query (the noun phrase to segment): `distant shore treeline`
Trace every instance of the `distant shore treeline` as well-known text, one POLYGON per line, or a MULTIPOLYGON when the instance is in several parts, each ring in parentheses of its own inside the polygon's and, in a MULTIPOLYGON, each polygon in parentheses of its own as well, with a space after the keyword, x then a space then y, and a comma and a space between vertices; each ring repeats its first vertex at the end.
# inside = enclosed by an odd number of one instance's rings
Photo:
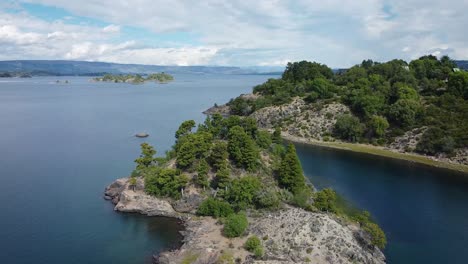
POLYGON ((99 62, 75 61, 53 60, 18 60, 14 61, 0 61, 0 74, 9 74, 16 73, 28 74, 34 76, 102 76, 106 74, 136 74, 145 75, 157 72, 164 72, 174 74, 272 74, 282 72, 285 67, 239 67, 217 66, 169 66, 151 65, 129 64, 123 64, 99 62))

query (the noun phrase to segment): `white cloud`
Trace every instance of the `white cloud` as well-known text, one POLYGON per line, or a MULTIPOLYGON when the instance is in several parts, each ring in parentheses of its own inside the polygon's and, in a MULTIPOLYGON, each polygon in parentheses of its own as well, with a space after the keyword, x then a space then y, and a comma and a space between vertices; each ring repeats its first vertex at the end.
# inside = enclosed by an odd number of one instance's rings
POLYGON ((315 60, 336 67, 350 66, 364 59, 385 60, 396 58, 410 59, 429 53, 447 54, 461 59, 468 58, 467 45, 468 35, 464 34, 464 25, 468 24, 468 1, 452 0, 441 1, 437 0, 319 0, 304 0, 288 1, 284 0, 230 1, 209 0, 201 1, 181 0, 165 1, 143 0, 127 1, 93 0, 70 1, 66 0, 33 0, 32 2, 64 8, 75 17, 83 16, 109 23, 106 27, 66 24, 68 20, 48 22, 23 14, 0 14, 0 26, 6 26, 0 41, 12 43, 9 48, 13 53, 10 57, 26 52, 22 57, 35 56, 98 60, 110 60, 119 62, 173 64, 187 65, 198 64, 241 65, 280 64, 290 60, 315 60), (170 45, 147 45, 143 39, 134 39, 133 45, 121 46, 132 39, 125 39, 125 34, 119 34, 126 25, 147 30, 159 36, 168 33, 188 33, 197 37, 196 44, 189 45, 181 39, 170 45), (22 47, 34 43, 35 47, 29 50, 22 47))

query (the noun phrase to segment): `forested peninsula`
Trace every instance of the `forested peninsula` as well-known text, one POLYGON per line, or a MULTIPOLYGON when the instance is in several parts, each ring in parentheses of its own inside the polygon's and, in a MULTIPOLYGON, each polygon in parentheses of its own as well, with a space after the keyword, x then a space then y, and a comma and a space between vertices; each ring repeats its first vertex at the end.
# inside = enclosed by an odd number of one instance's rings
POLYGON ((259 130, 255 118, 235 116, 224 117, 219 114, 214 114, 207 117, 204 123, 197 126, 193 120, 184 121, 175 133, 176 143, 163 157, 156 157, 156 150, 146 142, 141 145, 141 154, 135 161, 136 167, 130 177, 119 179, 106 188, 104 198, 113 202, 117 211, 142 213, 151 216, 168 216, 183 220, 185 227, 183 244, 179 249, 162 253, 154 257, 156 263, 385 263, 385 258, 381 251, 386 245, 385 233, 373 221, 368 212, 348 207, 332 189, 317 190, 305 179, 294 145, 284 145, 280 134, 259 130))
POLYGON ((162 83, 166 83, 174 80, 174 77, 171 75, 163 72, 161 73, 155 73, 144 76, 137 74, 107 74, 102 77, 97 77, 93 79, 94 81, 103 82, 125 83, 140 84, 150 81, 153 81, 162 83))
POLYGON ((215 105, 205 113, 220 113, 225 116, 231 115, 248 116, 254 118, 261 129, 277 130, 287 139, 300 142, 329 146, 408 160, 468 172, 468 72, 460 68, 448 57, 424 56, 408 63, 402 60, 394 60, 383 63, 367 60, 347 70, 334 71, 325 65, 314 62, 302 61, 288 64, 280 79, 270 79, 264 83, 253 88, 253 93, 240 96, 221 106, 215 105))

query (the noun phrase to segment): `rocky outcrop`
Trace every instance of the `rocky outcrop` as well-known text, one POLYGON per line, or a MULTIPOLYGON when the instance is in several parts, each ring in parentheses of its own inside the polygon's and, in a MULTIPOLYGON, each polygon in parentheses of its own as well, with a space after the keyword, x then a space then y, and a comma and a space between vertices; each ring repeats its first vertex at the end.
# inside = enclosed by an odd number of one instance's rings
POLYGON ((229 259, 239 261, 239 263, 303 263, 307 262, 316 263, 385 263, 385 258, 380 250, 370 245, 369 238, 358 227, 351 224, 342 223, 332 215, 321 213, 315 213, 287 206, 275 212, 268 212, 249 216, 250 227, 246 236, 229 239, 222 235, 222 224, 210 217, 198 217, 193 214, 194 210, 202 199, 197 193, 188 191, 180 201, 174 202, 148 195, 144 193, 144 183, 143 179, 138 179, 135 185, 131 185, 128 178, 123 178, 117 180, 106 188, 104 197, 108 200, 112 200, 116 205, 115 210, 123 212, 135 212, 151 216, 166 216, 178 218, 184 220, 185 227, 183 244, 179 249, 162 253, 154 257, 155 262, 164 264, 181 263, 219 263, 219 259, 229 259), (250 252, 246 251, 243 246, 247 238, 252 235, 256 235, 261 238, 264 249, 264 257, 260 259, 255 259, 250 252))
POLYGON ((300 98, 295 98, 291 103, 279 106, 272 106, 260 109, 252 114, 251 117, 255 118, 259 127, 270 129, 280 124, 284 132, 293 136, 318 140, 322 140, 324 136, 331 135, 333 127, 336 122, 337 117, 345 113, 349 113, 349 108, 343 104, 335 102, 326 104, 317 103, 313 105, 307 104, 300 98))
POLYGON ((180 218, 184 215, 175 211, 169 201, 151 196, 144 192, 144 184, 142 179, 138 179, 136 186, 130 186, 129 179, 127 178, 122 178, 117 180, 106 188, 104 196, 105 199, 110 200, 115 204, 114 210, 122 212, 135 212, 150 216, 162 216, 180 218))
POLYGON ((417 145, 425 131, 427 130, 427 127, 419 127, 421 128, 416 128, 406 132, 404 135, 395 138, 395 139, 389 146, 390 149, 400 152, 404 153, 405 152, 411 152, 415 150, 417 145))
POLYGON ((333 215, 309 212, 298 208, 289 208, 251 221, 250 232, 261 238, 265 249, 265 256, 263 260, 254 261, 254 263, 358 263, 385 263, 385 257, 379 249, 371 245, 368 237, 357 226, 339 223, 333 215))

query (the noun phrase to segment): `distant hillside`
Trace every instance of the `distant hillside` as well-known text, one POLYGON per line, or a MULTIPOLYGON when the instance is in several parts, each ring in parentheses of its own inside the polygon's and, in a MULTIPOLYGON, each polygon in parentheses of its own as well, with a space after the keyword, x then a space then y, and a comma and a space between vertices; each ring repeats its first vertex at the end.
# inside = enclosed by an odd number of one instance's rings
POLYGON ((270 69, 252 68, 229 67, 221 66, 167 66, 111 63, 99 62, 76 61, 56 60, 17 60, 13 61, 0 61, 0 73, 16 73, 20 72, 35 75, 102 75, 106 73, 115 74, 148 74, 158 72, 165 72, 173 74, 182 73, 198 73, 221 74, 265 74, 270 69))
POLYGON ((457 60, 459 61, 454 61, 457 65, 460 68, 466 70, 468 70, 468 60, 457 60))

